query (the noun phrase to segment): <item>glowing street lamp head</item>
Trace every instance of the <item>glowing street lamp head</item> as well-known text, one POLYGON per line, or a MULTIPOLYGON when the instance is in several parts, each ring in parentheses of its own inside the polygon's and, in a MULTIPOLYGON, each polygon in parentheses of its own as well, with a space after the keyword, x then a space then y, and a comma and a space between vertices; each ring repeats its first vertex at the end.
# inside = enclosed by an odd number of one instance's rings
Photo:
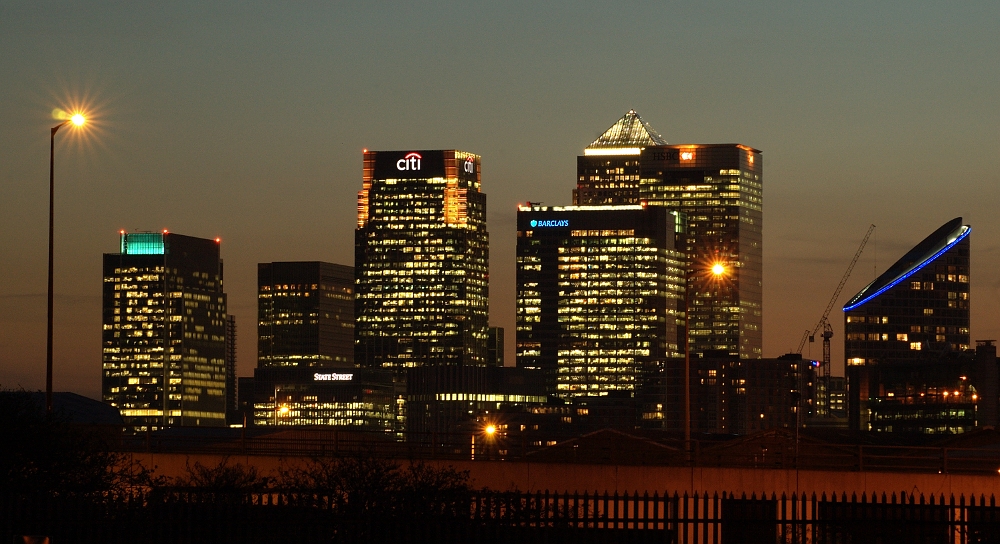
POLYGON ((491 436, 495 434, 496 430, 496 428, 494 425, 490 424, 485 427, 485 432, 487 436, 491 436))
POLYGON ((726 267, 720 263, 716 263, 711 267, 711 271, 713 275, 718 276, 723 276, 726 272, 726 267))
POLYGON ((77 126, 82 126, 86 123, 86 119, 84 115, 78 113, 71 116, 70 119, 73 124, 77 126))

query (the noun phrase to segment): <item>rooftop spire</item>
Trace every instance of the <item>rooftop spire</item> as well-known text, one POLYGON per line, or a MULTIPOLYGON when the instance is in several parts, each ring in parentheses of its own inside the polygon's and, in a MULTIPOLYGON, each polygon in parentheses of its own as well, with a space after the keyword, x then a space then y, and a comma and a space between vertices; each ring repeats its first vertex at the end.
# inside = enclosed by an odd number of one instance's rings
POLYGON ((584 150, 586 155, 597 154, 638 154, 640 149, 647 146, 667 144, 666 140, 648 124, 642 120, 634 110, 630 110, 584 150))

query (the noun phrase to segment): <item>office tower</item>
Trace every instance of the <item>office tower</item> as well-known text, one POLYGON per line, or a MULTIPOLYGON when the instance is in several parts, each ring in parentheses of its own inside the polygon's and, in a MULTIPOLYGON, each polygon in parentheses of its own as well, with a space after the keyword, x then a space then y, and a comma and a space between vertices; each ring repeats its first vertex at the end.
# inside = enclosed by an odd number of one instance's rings
POLYGON ((914 247, 876 279, 848 301, 844 307, 845 321, 845 356, 848 366, 927 359, 928 355, 944 351, 962 351, 970 349, 969 272, 969 235, 972 227, 962 224, 962 218, 956 218, 942 226, 914 247))
POLYGON ((404 378, 406 368, 427 365, 485 365, 487 361, 488 295, 488 234, 486 228, 486 195, 481 191, 480 158, 473 154, 454 150, 434 151, 365 151, 363 167, 363 189, 359 192, 355 271, 357 294, 356 298, 355 361, 360 367, 389 369, 404 378))
MULTIPOLYGON (((806 422, 804 415, 806 400, 804 396, 808 374, 814 363, 796 354, 785 355, 775 359, 760 359, 749 361, 723 351, 704 353, 692 358, 692 426, 696 433, 745 434, 773 428, 793 428, 806 422)), ((683 429, 683 358, 667 361, 668 373, 667 387, 668 391, 665 429, 676 430, 683 429)))
MULTIPOLYGON (((914 247, 844 305, 845 323, 845 352, 849 400, 849 426, 854 429, 867 430, 873 405, 879 397, 879 389, 870 389, 871 382, 888 370, 873 371, 865 367, 881 365, 897 365, 927 362, 941 365, 948 353, 970 350, 970 226, 962 224, 962 218, 956 218, 943 225, 914 247)), ((925 393, 923 403, 930 400, 925 393)))
POLYGON ((391 373, 387 371, 329 367, 303 367, 265 367, 256 369, 254 379, 255 395, 252 424, 256 426, 330 426, 388 432, 396 430, 396 394, 391 373))
POLYGON ((431 439, 430 433, 452 434, 450 437, 438 436, 439 441, 446 442, 450 438, 452 444, 469 446, 469 433, 465 432, 476 419, 487 414, 492 414, 492 420, 497 421, 496 415, 499 410, 511 410, 543 405, 548 401, 540 372, 518 368, 489 366, 491 367, 426 366, 409 370, 406 383, 407 399, 407 429, 410 441, 426 441, 431 439))
POLYGON ((575 205, 615 205, 640 203, 639 185, 641 172, 640 163, 640 153, 643 148, 655 145, 667 145, 666 140, 640 118, 634 110, 630 110, 620 119, 584 150, 584 155, 577 158, 578 185, 572 194, 575 205))
POLYGON ((664 206, 687 215, 687 230, 679 245, 686 252, 689 267, 708 268, 714 263, 722 263, 729 270, 723 285, 716 285, 693 276, 689 277, 687 286, 690 299, 690 332, 691 352, 723 351, 741 358, 757 359, 762 357, 762 160, 760 151, 739 144, 682 144, 645 147, 641 152, 640 201, 646 204, 664 206))
POLYGON ((258 361, 252 382, 247 383, 247 403, 252 406, 252 416, 247 418, 255 425, 351 425, 384 429, 392 419, 385 416, 386 406, 393 407, 391 379, 385 384, 379 382, 380 374, 354 372, 354 267, 316 261, 258 263, 258 361), (349 415, 352 409, 357 417, 349 415))
POLYGON ((258 368, 281 367, 352 367, 354 359, 354 268, 349 266, 313 261, 309 262, 275 262, 258 264, 258 368))
POLYGON ((578 396, 601 396, 619 392, 633 398, 646 375, 659 373, 665 358, 684 355, 678 324, 683 325, 685 256, 674 244, 684 224, 681 216, 663 206, 574 206, 562 207, 522 206, 518 211, 516 333, 517 367, 540 369, 546 375, 547 392, 567 399, 578 396))
POLYGON ((153 430, 171 426, 221 426, 225 424, 226 396, 226 340, 227 302, 223 287, 223 270, 219 240, 202 239, 170 233, 127 233, 121 231, 119 253, 103 254, 103 361, 102 400, 120 409, 127 428, 133 431, 153 430))
POLYGON ((977 407, 977 423, 981 426, 991 426, 995 428, 1000 422, 1000 361, 997 357, 997 352, 994 344, 995 340, 976 340, 974 382, 978 392, 977 407))

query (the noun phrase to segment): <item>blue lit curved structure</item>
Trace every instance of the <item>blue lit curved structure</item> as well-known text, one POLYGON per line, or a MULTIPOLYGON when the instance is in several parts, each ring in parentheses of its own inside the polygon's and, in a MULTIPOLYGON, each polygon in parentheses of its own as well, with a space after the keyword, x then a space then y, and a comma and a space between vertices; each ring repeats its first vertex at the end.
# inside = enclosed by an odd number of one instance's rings
POLYGON ((968 236, 971 232, 971 226, 962 224, 962 218, 958 217, 945 224, 914 247, 875 280, 864 288, 845 304, 843 311, 847 312, 859 307, 906 280, 952 248, 968 236))

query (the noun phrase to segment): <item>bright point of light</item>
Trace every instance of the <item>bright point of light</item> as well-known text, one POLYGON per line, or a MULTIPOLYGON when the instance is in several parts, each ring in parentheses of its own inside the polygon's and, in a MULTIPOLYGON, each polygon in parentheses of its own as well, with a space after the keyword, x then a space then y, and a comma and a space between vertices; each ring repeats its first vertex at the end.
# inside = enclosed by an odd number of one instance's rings
POLYGON ((287 414, 289 411, 289 407, 287 406, 281 406, 279 411, 280 411, 281 414, 287 414))
POLYGON ((718 276, 724 274, 726 271, 725 266, 721 264, 717 263, 712 266, 711 270, 714 275, 718 276))
POLYGON ((489 435, 493 435, 496 431, 496 427, 493 425, 488 425, 485 429, 486 434, 489 435))
POLYGON ((86 118, 82 114, 79 113, 72 115, 70 119, 75 126, 81 126, 85 124, 86 118))
POLYGON ((221 238, 218 238, 218 237, 214 240, 218 243, 222 242, 221 241, 221 238))

